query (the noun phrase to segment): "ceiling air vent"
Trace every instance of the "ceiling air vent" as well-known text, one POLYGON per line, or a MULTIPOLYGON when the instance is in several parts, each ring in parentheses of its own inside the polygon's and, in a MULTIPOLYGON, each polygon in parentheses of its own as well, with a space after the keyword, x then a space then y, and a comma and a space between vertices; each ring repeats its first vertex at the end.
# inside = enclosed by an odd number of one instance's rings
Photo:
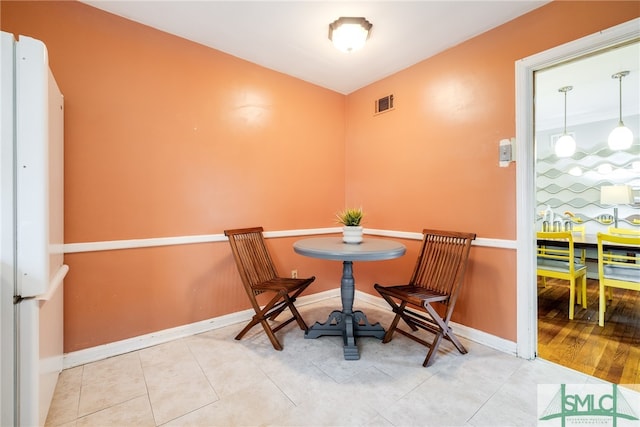
POLYGON ((393 94, 392 94, 376 100, 375 103, 375 114, 377 114, 392 110, 394 109, 394 98, 393 94))

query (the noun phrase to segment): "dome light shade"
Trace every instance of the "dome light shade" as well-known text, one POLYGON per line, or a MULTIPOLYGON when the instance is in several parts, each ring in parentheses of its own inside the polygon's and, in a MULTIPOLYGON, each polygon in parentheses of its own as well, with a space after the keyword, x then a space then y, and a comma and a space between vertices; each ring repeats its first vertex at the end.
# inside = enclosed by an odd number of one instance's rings
POLYGON ((566 86, 557 90, 564 93, 564 130, 562 135, 556 142, 555 147, 555 153, 557 157, 571 157, 575 153, 576 147, 576 142, 574 138, 567 133, 566 126, 566 121, 567 115, 566 111, 567 101, 567 92, 572 90, 572 86, 566 86))
POLYGON ((608 138, 608 145, 610 149, 615 150, 625 150, 631 147, 633 142, 633 135, 632 131, 621 123, 612 130, 608 138))
POLYGON ((557 141, 555 145, 555 153, 557 157, 570 157, 575 153, 576 149, 576 142, 572 136, 567 134, 563 134, 557 141))
POLYGON ((369 36, 372 24, 363 17, 341 17, 329 25, 329 38, 337 49, 347 53, 362 48, 369 36))
POLYGON ((611 150, 625 150, 631 147, 633 142, 633 134, 631 130, 624 125, 622 118, 622 78, 628 75, 630 71, 622 71, 610 76, 614 79, 619 79, 619 122, 617 127, 612 130, 608 138, 608 145, 611 150))

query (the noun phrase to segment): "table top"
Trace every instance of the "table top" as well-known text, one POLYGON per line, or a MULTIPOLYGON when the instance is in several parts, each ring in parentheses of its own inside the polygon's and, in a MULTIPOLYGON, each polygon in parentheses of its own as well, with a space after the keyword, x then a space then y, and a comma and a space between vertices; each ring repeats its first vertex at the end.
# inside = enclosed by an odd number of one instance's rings
MULTIPOLYGON (((587 234, 583 235, 575 233, 573 237, 574 243, 574 248, 597 249, 597 234, 587 234)), ((635 251, 640 250, 640 247, 634 245, 630 245, 620 244, 612 242, 607 242, 603 245, 606 247, 613 248, 619 248, 625 250, 635 251)), ((560 246, 564 246, 560 243, 563 243, 553 239, 537 239, 538 244, 545 244, 552 247, 554 243, 560 246)))
POLYGON ((403 255, 406 251, 406 247, 402 244, 393 240, 369 238, 365 237, 361 243, 355 244, 348 244, 343 242, 341 237, 327 237, 309 238, 296 241, 293 246, 295 252, 302 255, 312 257, 330 260, 345 261, 366 261, 385 260, 397 258, 403 255))

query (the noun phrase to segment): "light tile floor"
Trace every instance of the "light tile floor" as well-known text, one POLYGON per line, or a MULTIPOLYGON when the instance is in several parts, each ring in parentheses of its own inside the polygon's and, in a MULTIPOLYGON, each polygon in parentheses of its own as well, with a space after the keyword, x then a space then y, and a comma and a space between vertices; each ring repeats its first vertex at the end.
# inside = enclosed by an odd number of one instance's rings
MULTIPOLYGON (((344 361, 341 337, 325 337, 306 341, 294 321, 277 334, 284 347, 282 352, 275 351, 260 327, 255 327, 241 342, 233 339, 243 325, 234 325, 66 370, 61 373, 47 420, 47 426, 493 426, 536 426, 538 417, 537 384, 577 384, 602 383, 597 379, 541 360, 529 361, 462 339, 470 353, 462 356, 448 341, 442 343, 433 365, 427 368, 421 366, 427 349, 399 334, 387 345, 374 338, 359 338, 361 358, 356 361, 344 361)), ((340 306, 339 297, 299 308, 307 322, 324 321, 331 310, 340 306)), ((390 323, 392 312, 364 303, 354 308, 364 310, 370 321, 380 321, 384 327, 390 323)), ((633 401, 640 402, 637 392, 633 401)))

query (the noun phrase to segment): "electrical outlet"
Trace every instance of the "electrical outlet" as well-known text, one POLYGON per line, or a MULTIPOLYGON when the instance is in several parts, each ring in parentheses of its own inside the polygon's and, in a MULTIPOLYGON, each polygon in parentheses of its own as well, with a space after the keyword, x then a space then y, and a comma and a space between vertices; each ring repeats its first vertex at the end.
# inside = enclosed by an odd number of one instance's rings
POLYGON ((291 278, 298 278, 298 271, 295 269, 291 271, 291 278))

